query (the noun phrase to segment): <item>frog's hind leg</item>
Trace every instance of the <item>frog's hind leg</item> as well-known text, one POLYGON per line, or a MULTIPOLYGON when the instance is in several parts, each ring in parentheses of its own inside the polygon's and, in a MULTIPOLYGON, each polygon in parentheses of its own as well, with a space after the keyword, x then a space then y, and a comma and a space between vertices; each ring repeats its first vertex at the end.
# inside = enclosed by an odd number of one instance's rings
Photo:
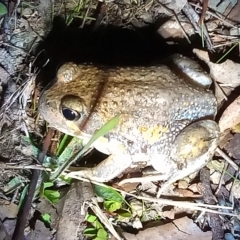
POLYGON ((126 179, 120 182, 119 185, 122 185, 128 182, 139 182, 160 181, 164 180, 165 182, 161 187, 158 192, 157 197, 159 198, 162 193, 173 183, 199 170, 207 164, 207 163, 213 156, 219 140, 220 132, 218 125, 214 121, 210 120, 203 120, 192 124, 183 129, 179 134, 171 145, 170 149, 171 149, 169 156, 162 154, 158 154, 158 158, 151 159, 151 163, 155 170, 156 170, 160 173, 152 176, 148 176, 140 178, 136 178, 126 179))
POLYGON ((207 164, 209 160, 211 160, 214 154, 217 147, 220 135, 219 127, 215 121, 209 120, 203 120, 192 124, 182 130, 180 134, 176 138, 173 144, 170 156, 171 160, 176 163, 177 169, 168 179, 162 186, 157 195, 158 197, 173 183, 199 170, 207 164))

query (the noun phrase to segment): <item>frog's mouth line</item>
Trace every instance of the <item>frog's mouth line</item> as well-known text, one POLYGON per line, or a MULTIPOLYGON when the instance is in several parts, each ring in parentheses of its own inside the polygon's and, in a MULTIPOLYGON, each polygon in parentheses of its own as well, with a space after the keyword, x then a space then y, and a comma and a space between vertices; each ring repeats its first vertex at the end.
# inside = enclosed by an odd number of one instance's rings
MULTIPOLYGON (((72 122, 68 121, 66 125, 74 131, 73 134, 74 136, 79 138, 83 140, 83 144, 86 145, 89 140, 91 139, 92 135, 83 132, 72 122)), ((109 142, 107 138, 103 137, 101 137, 97 139, 92 145, 93 146, 99 151, 107 155, 109 155, 111 154, 106 146, 107 143, 109 142)))
POLYGON ((75 136, 81 138, 90 138, 93 136, 82 131, 81 130, 75 123, 71 121, 67 121, 66 123, 67 127, 73 130, 74 137, 75 136))

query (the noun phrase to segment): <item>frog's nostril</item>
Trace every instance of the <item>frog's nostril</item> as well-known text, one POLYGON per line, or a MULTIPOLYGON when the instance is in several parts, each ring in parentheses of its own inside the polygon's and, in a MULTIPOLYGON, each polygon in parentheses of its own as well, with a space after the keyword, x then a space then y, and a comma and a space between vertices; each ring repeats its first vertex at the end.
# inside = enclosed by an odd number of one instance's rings
POLYGON ((78 120, 81 116, 82 115, 78 112, 70 108, 63 107, 62 109, 62 113, 65 118, 70 121, 74 121, 78 120))

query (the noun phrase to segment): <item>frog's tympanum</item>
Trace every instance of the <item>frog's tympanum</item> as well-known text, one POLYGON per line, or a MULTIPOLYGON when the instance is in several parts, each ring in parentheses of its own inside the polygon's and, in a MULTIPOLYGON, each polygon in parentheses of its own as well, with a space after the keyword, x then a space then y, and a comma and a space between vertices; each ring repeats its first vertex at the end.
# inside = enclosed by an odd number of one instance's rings
POLYGON ((181 74, 166 65, 157 65, 145 67, 111 67, 88 65, 77 65, 73 63, 67 63, 60 67, 54 80, 42 93, 39 100, 39 111, 46 121, 53 127, 67 134, 83 138, 86 143, 95 132, 111 119, 120 114, 120 122, 110 133, 96 141, 92 146, 110 156, 96 167, 78 172, 78 176, 102 182, 110 181, 122 173, 126 169, 139 163, 151 166, 158 172, 157 179, 171 183, 183 178, 200 169, 212 158, 219 140, 219 127, 213 120, 217 110, 217 103, 215 97, 206 87, 212 83, 196 69, 196 65, 191 66, 186 59, 175 56, 173 62, 177 63, 185 73, 181 74), (201 80, 190 80, 195 76, 201 80))

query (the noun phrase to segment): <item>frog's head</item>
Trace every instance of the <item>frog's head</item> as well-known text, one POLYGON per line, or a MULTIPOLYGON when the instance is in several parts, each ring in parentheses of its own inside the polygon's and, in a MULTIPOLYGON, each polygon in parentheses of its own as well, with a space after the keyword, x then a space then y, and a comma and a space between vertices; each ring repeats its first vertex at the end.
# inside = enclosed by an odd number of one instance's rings
POLYGON ((89 114, 89 108, 83 98, 80 97, 81 93, 79 95, 79 87, 80 81, 76 81, 76 77, 79 77, 77 69, 77 65, 71 63, 67 63, 60 67, 57 73, 56 77, 42 92, 39 98, 38 107, 39 111, 43 117, 49 124, 49 126, 57 129, 69 135, 80 137, 88 137, 88 135, 80 130, 86 120, 89 114))

